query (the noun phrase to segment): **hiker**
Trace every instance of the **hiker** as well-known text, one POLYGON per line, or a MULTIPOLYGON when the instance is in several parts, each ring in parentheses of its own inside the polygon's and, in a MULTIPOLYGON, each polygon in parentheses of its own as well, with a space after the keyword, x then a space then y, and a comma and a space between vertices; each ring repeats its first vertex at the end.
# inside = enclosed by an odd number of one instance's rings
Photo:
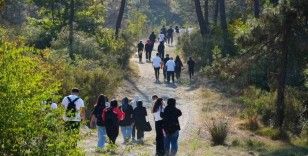
POLYGON ((77 135, 79 132, 80 124, 82 120, 85 120, 85 115, 84 102, 79 96, 80 89, 75 88, 71 90, 71 95, 65 97, 62 101, 62 105, 64 106, 66 113, 64 117, 66 130, 69 131, 75 131, 77 135))
POLYGON ((162 34, 164 34, 165 38, 167 34, 167 30, 165 26, 164 25, 161 29, 162 34))
POLYGON ((178 35, 180 32, 180 30, 178 26, 175 27, 175 31, 178 35))
POLYGON ((153 44, 153 46, 156 40, 156 36, 154 32, 152 32, 149 37, 149 39, 153 44))
POLYGON ((194 71, 195 61, 191 58, 193 57, 189 57, 189 59, 187 63, 188 64, 188 68, 190 80, 191 80, 194 75, 194 71))
POLYGON ((157 95, 153 95, 152 97, 152 101, 153 101, 152 105, 154 108, 154 105, 156 101, 158 98, 158 96, 157 95))
POLYGON ((145 128, 146 120, 147 112, 145 107, 143 107, 143 102, 141 101, 137 101, 137 106, 134 110, 133 115, 135 123, 135 125, 137 132, 137 142, 142 144, 143 143, 144 133, 144 126, 145 128))
POLYGON ((148 40, 145 45, 146 57, 146 61, 149 61, 150 63, 151 59, 152 47, 152 44, 150 40, 148 40))
POLYGON ((170 46, 171 45, 173 44, 173 36, 174 30, 171 25, 170 27, 167 31, 167 42, 170 46))
POLYGON ((159 35, 159 42, 163 44, 164 44, 166 36, 162 31, 159 35))
POLYGON ((105 108, 103 112, 102 118, 105 123, 107 135, 109 139, 112 144, 115 144, 117 138, 119 133, 119 121, 123 120, 125 116, 125 113, 120 110, 118 106, 118 102, 116 100, 112 100, 110 103, 110 107, 109 108, 105 108))
POLYGON ((171 98, 167 100, 167 105, 164 110, 161 114, 163 124, 163 128, 165 139, 164 138, 165 150, 165 154, 168 155, 175 156, 178 150, 178 141, 180 126, 178 118, 182 115, 182 111, 177 108, 176 107, 176 100, 172 98, 171 98), (171 149, 170 151, 170 147, 171 145, 171 149))
MULTIPOLYGON (((137 101, 139 101, 140 97, 137 96, 136 95, 130 103, 131 106, 132 104, 133 109, 135 109, 137 105, 137 101)), ((135 142, 136 142, 136 138, 135 140, 136 136, 136 129, 135 122, 133 123, 132 134, 132 141, 135 142)))
POLYGON ((105 147, 106 133, 105 123, 104 123, 102 118, 103 112, 106 107, 107 97, 105 95, 101 94, 98 98, 95 105, 93 110, 91 114, 91 123, 93 122, 92 120, 94 120, 96 125, 98 137, 97 148, 97 150, 100 150, 105 147))
POLYGON ((172 79, 172 83, 176 82, 174 80, 175 65, 175 63, 172 57, 171 56, 170 60, 168 60, 166 64, 165 63, 167 74, 167 83, 170 83, 170 76, 172 79))
POLYGON ((164 62, 163 66, 164 64, 163 69, 164 80, 168 79, 167 78, 167 70, 166 63, 169 61, 170 57, 169 59, 169 54, 166 54, 166 56, 163 60, 163 64, 164 62))
POLYGON ((158 47, 158 52, 161 59, 164 59, 165 47, 164 43, 162 42, 161 41, 158 47))
POLYGON ((156 155, 159 156, 164 156, 164 140, 163 127, 163 123, 162 119, 160 115, 163 111, 163 99, 161 98, 159 98, 155 101, 152 112, 154 116, 155 123, 156 139, 156 155))
POLYGON ((175 61, 175 72, 177 80, 181 79, 180 78, 183 65, 183 64, 179 56, 177 54, 175 61))
POLYGON ((142 61, 142 54, 144 49, 144 45, 142 41, 141 40, 137 46, 138 47, 138 51, 139 63, 143 62, 142 61))
POLYGON ((155 74, 156 82, 159 82, 159 72, 162 65, 162 61, 160 57, 159 58, 159 53, 157 53, 155 57, 153 59, 152 63, 154 68, 155 74))
POLYGON ((129 103, 129 101, 127 97, 124 97, 122 101, 122 106, 121 104, 120 108, 125 114, 124 120, 120 121, 121 132, 122 132, 124 142, 122 143, 124 144, 128 143, 131 137, 132 133, 133 116, 133 108, 129 103))

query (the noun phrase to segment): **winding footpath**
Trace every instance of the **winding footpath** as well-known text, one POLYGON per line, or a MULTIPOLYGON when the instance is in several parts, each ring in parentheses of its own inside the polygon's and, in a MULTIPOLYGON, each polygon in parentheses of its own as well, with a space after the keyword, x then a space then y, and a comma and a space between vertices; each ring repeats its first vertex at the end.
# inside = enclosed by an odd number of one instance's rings
MULTIPOLYGON (((164 84, 162 70, 160 70, 160 83, 155 82, 154 70, 151 63, 145 62, 145 58, 143 58, 143 63, 139 63, 137 58, 133 57, 131 60, 134 66, 138 66, 139 74, 137 78, 133 78, 125 80, 122 87, 119 90, 117 94, 118 100, 127 97, 132 98, 136 96, 140 97, 143 101, 148 110, 148 119, 151 123, 151 124, 154 129, 154 124, 153 117, 150 110, 152 106, 151 96, 156 94, 160 97, 167 98, 175 98, 177 101, 177 107, 182 110, 183 115, 179 118, 182 131, 180 131, 180 143, 188 140, 190 136, 198 132, 199 127, 200 123, 199 121, 199 117, 200 89, 195 89, 191 87, 188 79, 187 70, 182 71, 182 78, 181 83, 169 84, 164 84)), ((121 144, 122 140, 122 134, 120 134, 117 140, 119 151, 116 152, 115 155, 128 155, 132 156, 137 155, 155 155, 155 130, 150 131, 152 132, 145 133, 145 145, 140 147, 141 146, 135 146, 127 147, 121 144)), ((95 131, 81 141, 80 146, 85 149, 87 155, 101 155, 100 153, 96 153, 95 150, 97 139, 97 135, 95 131)), ((166 45, 166 53, 175 58, 175 47, 166 45)), ((153 52, 153 58, 156 53, 157 46, 157 42, 153 52)), ((186 149, 179 149, 180 151, 186 149)))

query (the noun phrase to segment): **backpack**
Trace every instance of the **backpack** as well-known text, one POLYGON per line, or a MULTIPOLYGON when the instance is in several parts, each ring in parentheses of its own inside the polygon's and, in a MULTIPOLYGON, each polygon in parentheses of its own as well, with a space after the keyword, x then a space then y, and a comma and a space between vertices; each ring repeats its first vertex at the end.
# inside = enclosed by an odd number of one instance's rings
POLYGON ((67 98, 69 102, 68 105, 66 109, 66 116, 70 118, 71 117, 75 117, 77 111, 75 102, 80 99, 78 98, 77 98, 72 101, 68 96, 67 98))
POLYGON ((111 127, 109 128, 115 127, 117 126, 119 122, 117 116, 117 114, 113 112, 113 109, 111 108, 109 108, 105 114, 105 122, 106 128, 107 128, 111 127))

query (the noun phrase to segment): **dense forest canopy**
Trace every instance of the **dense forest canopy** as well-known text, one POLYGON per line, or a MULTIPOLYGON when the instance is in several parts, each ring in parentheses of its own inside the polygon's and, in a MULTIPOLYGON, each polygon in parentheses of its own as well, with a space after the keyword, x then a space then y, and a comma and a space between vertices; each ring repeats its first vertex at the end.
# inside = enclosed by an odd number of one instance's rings
POLYGON ((308 147, 308 0, 302 0, 0 0, 0 145, 0 155, 60 155, 83 154, 82 149, 71 147, 64 143, 79 141, 79 136, 69 137, 65 132, 61 116, 63 109, 51 112, 48 107, 42 106, 42 102, 48 100, 59 102, 64 95, 68 94, 73 87, 77 87, 81 89, 87 108, 86 112, 88 118, 98 95, 103 94, 112 97, 125 78, 131 76, 131 72, 129 58, 134 54, 136 42, 147 37, 153 31, 158 34, 162 26, 178 26, 184 30, 189 27, 193 28, 193 32, 184 31, 177 39, 177 51, 186 61, 189 56, 195 59, 200 79, 209 79, 219 86, 223 86, 221 90, 242 106, 241 119, 245 120, 245 127, 254 132, 265 128, 269 129, 271 137, 277 139, 285 139, 292 143, 308 147))

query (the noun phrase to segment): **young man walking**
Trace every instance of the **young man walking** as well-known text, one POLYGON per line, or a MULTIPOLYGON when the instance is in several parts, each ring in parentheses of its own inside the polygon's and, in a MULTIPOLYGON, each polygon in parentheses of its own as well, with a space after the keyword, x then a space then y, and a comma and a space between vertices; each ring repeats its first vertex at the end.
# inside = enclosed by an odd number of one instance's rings
POLYGON ((157 53, 155 57, 154 56, 152 63, 153 61, 153 65, 155 73, 156 82, 159 82, 159 73, 162 63, 162 61, 160 57, 159 58, 159 53, 157 53))
POLYGON ((176 65, 172 57, 171 56, 170 60, 168 60, 166 64, 167 70, 167 83, 170 83, 170 76, 172 79, 172 83, 176 82, 174 81, 174 77, 175 67, 176 65))
POLYGON ((141 40, 137 46, 138 50, 139 63, 143 62, 142 61, 142 54, 144 49, 144 45, 142 41, 141 40))
POLYGON ((168 60, 169 62, 170 57, 169 59, 169 54, 166 54, 166 56, 167 57, 163 58, 163 70, 164 80, 168 79, 167 78, 167 69, 166 64, 168 60))
POLYGON ((187 63, 188 65, 189 74, 190 80, 191 80, 194 75, 194 73, 195 61, 191 58, 193 57, 189 57, 189 59, 187 63))

